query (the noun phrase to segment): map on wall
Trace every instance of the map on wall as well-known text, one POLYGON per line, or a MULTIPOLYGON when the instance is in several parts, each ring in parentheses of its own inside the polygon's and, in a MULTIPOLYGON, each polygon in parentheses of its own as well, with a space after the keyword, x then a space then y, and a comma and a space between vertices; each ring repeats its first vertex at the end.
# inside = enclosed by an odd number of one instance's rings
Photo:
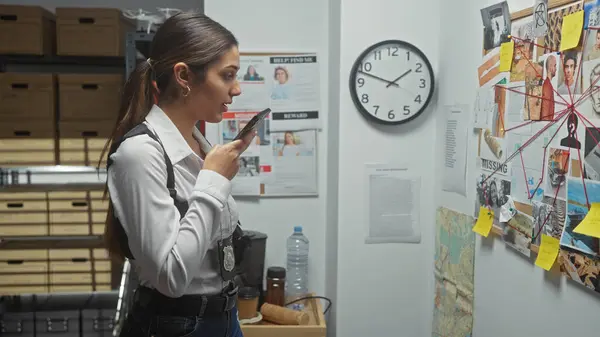
POLYGON ((472 227, 475 218, 468 215, 462 214, 446 208, 441 207, 437 209, 436 220, 435 285, 435 296, 432 337, 472 337, 473 315, 474 271, 475 237, 472 227))

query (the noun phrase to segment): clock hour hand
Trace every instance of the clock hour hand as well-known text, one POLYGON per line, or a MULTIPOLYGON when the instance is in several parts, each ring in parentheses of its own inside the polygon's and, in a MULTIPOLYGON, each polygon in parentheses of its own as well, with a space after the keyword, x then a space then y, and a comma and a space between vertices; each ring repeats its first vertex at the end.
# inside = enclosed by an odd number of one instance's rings
POLYGON ((403 78, 405 76, 409 74, 412 70, 413 69, 410 69, 392 81, 388 83, 389 84, 385 87, 388 87, 392 85, 394 85, 398 86, 398 84, 396 82, 403 78))
POLYGON ((389 84, 385 87, 390 87, 388 86, 393 85, 397 87, 399 86, 398 84, 394 83, 380 77, 373 75, 369 73, 364 72, 360 70, 358 70, 358 72, 369 77, 371 77, 382 81, 387 83, 389 84))

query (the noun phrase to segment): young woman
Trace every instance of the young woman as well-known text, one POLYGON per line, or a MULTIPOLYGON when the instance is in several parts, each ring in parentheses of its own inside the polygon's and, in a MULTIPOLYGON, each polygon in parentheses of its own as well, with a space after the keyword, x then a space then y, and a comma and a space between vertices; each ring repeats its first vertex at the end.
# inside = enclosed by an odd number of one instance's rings
POLYGON ((212 147, 195 126, 199 120, 211 123, 220 122, 228 104, 241 93, 236 77, 239 67, 238 43, 233 34, 216 22, 201 14, 181 13, 166 20, 156 33, 152 44, 149 58, 138 65, 125 84, 118 122, 110 142, 107 187, 111 200, 105 235, 111 254, 118 258, 128 257, 141 283, 133 298, 133 302, 120 336, 154 336, 158 337, 185 336, 242 336, 237 317, 236 301, 237 289, 233 284, 235 257, 232 241, 238 222, 237 206, 231 196, 231 180, 238 172, 240 154, 247 148, 255 134, 250 135, 245 139, 212 147))

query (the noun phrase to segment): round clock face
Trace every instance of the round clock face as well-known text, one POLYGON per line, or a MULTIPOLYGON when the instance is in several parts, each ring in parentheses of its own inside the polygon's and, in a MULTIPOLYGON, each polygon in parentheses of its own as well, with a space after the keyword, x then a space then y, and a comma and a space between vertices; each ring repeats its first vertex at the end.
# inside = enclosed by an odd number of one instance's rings
POLYGON ((388 40, 376 44, 370 47, 361 54, 355 63, 351 71, 350 84, 350 92, 354 103, 361 113, 370 119, 383 124, 400 124, 416 118, 428 105, 433 94, 434 84, 434 76, 431 64, 423 53, 416 47, 404 41, 388 40))

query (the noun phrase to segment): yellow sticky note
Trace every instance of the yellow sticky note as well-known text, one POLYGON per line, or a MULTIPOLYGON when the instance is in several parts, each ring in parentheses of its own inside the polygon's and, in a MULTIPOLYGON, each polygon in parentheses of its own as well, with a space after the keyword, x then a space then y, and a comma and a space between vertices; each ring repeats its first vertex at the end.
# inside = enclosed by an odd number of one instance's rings
POLYGON ((579 11, 572 14, 563 17, 562 29, 561 34, 561 38, 560 51, 562 51, 574 48, 578 46, 582 32, 584 23, 584 11, 579 11))
POLYGON ((589 211, 582 221, 581 221, 573 231, 575 233, 593 237, 600 238, 600 203, 592 203, 589 211))
POLYGON ((480 207, 479 215, 477 221, 472 230, 477 233, 485 237, 488 236, 493 224, 494 215, 493 211, 490 210, 485 207, 480 207))
POLYGON ((551 269, 559 253, 560 246, 559 245, 559 240, 548 235, 542 234, 541 241, 538 254, 535 263, 537 266, 542 268, 547 271, 551 269))
POLYGON ((500 51, 500 60, 499 71, 502 72, 509 72, 511 69, 513 59, 514 47, 514 42, 512 39, 510 42, 506 42, 501 44, 500 51))

